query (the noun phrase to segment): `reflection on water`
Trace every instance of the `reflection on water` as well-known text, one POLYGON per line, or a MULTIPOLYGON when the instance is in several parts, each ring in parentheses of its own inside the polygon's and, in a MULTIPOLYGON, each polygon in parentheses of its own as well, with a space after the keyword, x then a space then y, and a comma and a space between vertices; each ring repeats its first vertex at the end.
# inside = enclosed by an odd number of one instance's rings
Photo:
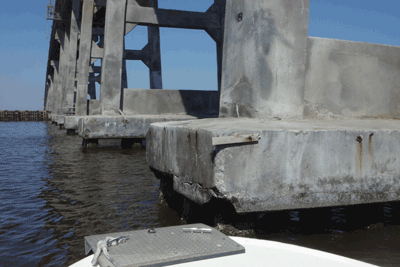
POLYGON ((68 136, 52 124, 37 122, 19 122, 17 123, 0 123, 0 200, 2 204, 0 208, 0 266, 66 266, 84 257, 84 248, 83 237, 88 235, 149 227, 156 227, 180 224, 180 220, 176 213, 157 204, 158 181, 147 167, 144 149, 126 150, 116 149, 86 150, 80 147, 82 139, 77 136, 68 136))
MULTIPOLYGON (((52 124, 40 122, 0 123, 0 266, 66 266, 84 257, 83 236, 111 232, 174 225, 181 223, 177 213, 158 204, 157 199, 158 181, 147 167, 144 149, 131 150, 111 149, 89 150, 81 148, 81 138, 77 136, 68 136, 52 124)), ((382 266, 400 266, 400 203, 379 204, 280 212, 272 212, 260 215, 255 232, 257 237, 310 247, 362 260, 382 266)))

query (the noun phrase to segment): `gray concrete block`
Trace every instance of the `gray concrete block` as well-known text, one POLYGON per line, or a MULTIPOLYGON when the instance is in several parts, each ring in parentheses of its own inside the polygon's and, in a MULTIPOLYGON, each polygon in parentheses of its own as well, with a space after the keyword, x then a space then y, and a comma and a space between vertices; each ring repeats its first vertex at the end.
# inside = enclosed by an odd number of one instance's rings
POLYGON ((147 160, 150 167, 173 176, 175 190, 201 205, 213 197, 225 199, 232 203, 237 212, 250 212, 331 206, 400 200, 400 146, 398 141, 400 137, 400 120, 338 120, 316 121, 308 120, 294 121, 272 121, 252 119, 206 119, 181 122, 154 123, 150 127, 147 137, 147 160), (240 135, 251 134, 259 134, 262 138, 257 142, 212 146, 212 138, 219 136, 232 136, 236 134, 240 135))
POLYGON ((347 41, 309 37, 308 41, 306 73, 306 85, 304 118, 341 118, 346 117, 355 118, 359 117, 366 118, 400 118, 400 47, 347 41))
POLYGON ((309 15, 309 0, 260 0, 256 1, 236 0, 228 0, 226 5, 224 45, 223 53, 221 95, 220 106, 220 117, 245 117, 264 118, 277 116, 282 118, 303 117, 304 83, 309 15))
POLYGON ((88 114, 91 115, 100 115, 101 113, 100 104, 100 100, 92 99, 90 99, 89 102, 89 110, 88 114))
POLYGON ((58 116, 56 121, 58 125, 64 125, 65 123, 65 116, 61 115, 58 116))
POLYGON ((158 122, 172 121, 191 120, 197 119, 196 117, 188 115, 126 115, 125 117, 121 116, 111 116, 98 115, 94 116, 85 116, 79 119, 78 128, 78 134, 85 139, 105 139, 128 138, 146 138, 146 134, 149 128, 151 123, 158 122))
POLYGON ((76 130, 78 129, 78 125, 79 119, 83 117, 84 116, 65 116, 65 126, 64 124, 65 129, 72 129, 76 130))
POLYGON ((123 106, 124 108, 123 112, 126 114, 178 114, 203 115, 218 115, 219 107, 219 92, 215 91, 183 90, 163 90, 151 89, 153 90, 145 89, 124 89, 124 102, 123 106))

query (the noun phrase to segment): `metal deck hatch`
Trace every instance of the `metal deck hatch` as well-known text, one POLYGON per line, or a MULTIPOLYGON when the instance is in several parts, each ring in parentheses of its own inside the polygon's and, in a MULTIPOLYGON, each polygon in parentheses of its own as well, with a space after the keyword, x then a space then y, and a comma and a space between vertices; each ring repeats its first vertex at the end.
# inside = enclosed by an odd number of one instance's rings
MULTIPOLYGON (((170 227, 156 228, 155 231, 141 230, 104 234, 85 237, 85 251, 86 255, 91 251, 96 252, 98 241, 103 240, 108 236, 116 238, 122 236, 128 236, 129 240, 116 246, 111 246, 107 249, 109 253, 121 267, 158 266, 163 266, 230 255, 245 253, 245 248, 217 230, 206 225, 202 224, 190 224, 170 227), (204 231, 192 231, 187 228, 212 229, 204 231)), ((114 266, 102 253, 98 260, 101 267, 114 266)))

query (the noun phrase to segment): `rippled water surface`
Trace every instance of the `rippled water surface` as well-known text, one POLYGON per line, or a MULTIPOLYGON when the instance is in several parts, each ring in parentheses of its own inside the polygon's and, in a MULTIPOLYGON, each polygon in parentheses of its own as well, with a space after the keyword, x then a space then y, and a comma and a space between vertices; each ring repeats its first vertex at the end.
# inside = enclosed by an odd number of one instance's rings
MULTIPOLYGON (((0 266, 67 266, 84 257, 83 236, 126 230, 131 230, 181 224, 177 213, 158 204, 157 197, 158 181, 147 167, 144 149, 123 150, 119 149, 83 149, 81 145, 82 139, 78 136, 67 136, 66 132, 49 123, 37 122, 0 122, 0 266)), ((259 216, 259 223, 255 233, 257 237, 310 247, 350 257, 383 266, 400 266, 400 203, 384 203, 380 204, 281 212, 274 212, 259 216)))

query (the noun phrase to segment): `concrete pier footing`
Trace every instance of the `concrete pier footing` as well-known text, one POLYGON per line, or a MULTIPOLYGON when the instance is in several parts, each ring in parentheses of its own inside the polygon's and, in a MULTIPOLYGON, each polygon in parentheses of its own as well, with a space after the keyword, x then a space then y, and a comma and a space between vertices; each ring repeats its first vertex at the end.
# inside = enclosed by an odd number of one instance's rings
POLYGON ((400 158, 400 147, 397 141, 400 137, 399 105, 400 47, 307 37, 309 1, 284 1, 272 0, 251 1, 227 0, 226 7, 219 118, 182 122, 152 123, 147 136, 147 156, 148 164, 160 179, 170 179, 174 190, 198 204, 205 205, 216 199, 231 203, 237 213, 241 213, 358 204, 400 200, 400 170, 398 162, 400 158))
POLYGON ((147 131, 152 123, 157 122, 191 120, 195 120, 198 118, 190 115, 189 115, 166 114, 162 115, 142 115, 110 116, 99 115, 97 116, 86 116, 79 119, 78 126, 78 134, 84 139, 105 139, 138 138, 146 138, 147 131))
POLYGON ((400 120, 328 120, 324 121, 306 120, 274 120, 220 118, 199 120, 186 122, 169 122, 152 124, 147 135, 147 159, 150 167, 173 177, 173 189, 199 204, 207 203, 213 198, 229 200, 238 212, 248 212, 344 205, 398 200, 400 196, 400 167, 398 160, 400 149, 397 141, 400 137, 400 120), (234 137, 258 135, 261 139, 254 141, 234 137))

